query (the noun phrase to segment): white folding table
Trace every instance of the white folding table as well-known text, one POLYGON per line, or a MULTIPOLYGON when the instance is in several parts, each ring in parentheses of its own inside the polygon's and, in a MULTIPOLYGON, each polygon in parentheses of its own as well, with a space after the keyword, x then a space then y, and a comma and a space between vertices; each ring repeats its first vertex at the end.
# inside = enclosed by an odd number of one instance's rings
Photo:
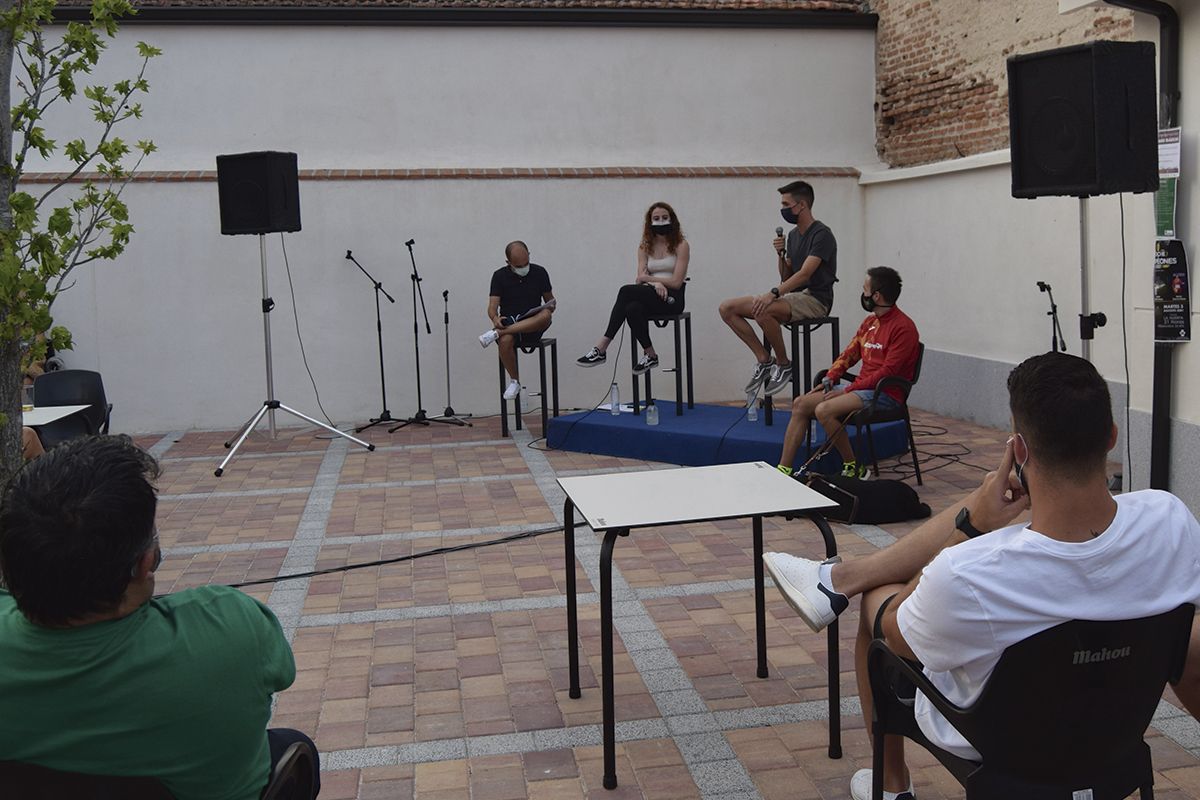
MULTIPOLYGON (((567 496, 564 511, 570 698, 580 698, 574 535, 574 514, 576 507, 593 531, 604 533, 600 564, 604 786, 608 789, 616 788, 615 723, 612 627, 612 553, 617 537, 628 535, 632 529, 748 517, 752 517, 757 653, 757 677, 767 678, 762 516, 791 513, 812 520, 824 538, 827 557, 836 556, 836 543, 830 528, 817 509, 835 506, 834 502, 765 463, 759 462, 562 478, 557 481, 567 496)), ((838 628, 836 619, 828 628, 829 756, 841 758, 838 628)))
POLYGON ((48 424, 88 408, 87 404, 81 405, 43 406, 35 407, 29 411, 22 412, 22 425, 30 427, 37 427, 48 424))

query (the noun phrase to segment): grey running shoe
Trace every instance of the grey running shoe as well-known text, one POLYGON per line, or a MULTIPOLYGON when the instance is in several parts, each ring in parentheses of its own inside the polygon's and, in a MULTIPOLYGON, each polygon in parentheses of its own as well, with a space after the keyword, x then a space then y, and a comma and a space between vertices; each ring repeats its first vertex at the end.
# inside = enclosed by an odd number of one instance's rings
POLYGON ((770 377, 767 381, 764 390, 765 396, 773 396, 781 390, 791 382, 792 374, 792 364, 786 365, 773 365, 771 369, 770 377))
POLYGON ((772 365, 770 361, 766 363, 758 363, 750 381, 745 388, 746 394, 755 393, 766 382, 771 373, 772 365))

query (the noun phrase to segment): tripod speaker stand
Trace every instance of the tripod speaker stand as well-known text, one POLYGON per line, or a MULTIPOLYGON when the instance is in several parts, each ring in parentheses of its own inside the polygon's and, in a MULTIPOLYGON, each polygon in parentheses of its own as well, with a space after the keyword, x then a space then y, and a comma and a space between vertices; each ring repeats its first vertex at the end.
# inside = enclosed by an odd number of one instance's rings
POLYGON ((273 384, 273 370, 269 315, 274 307, 274 301, 269 297, 266 263, 264 234, 259 233, 260 261, 263 293, 262 306, 264 330, 267 398, 260 409, 240 428, 235 440, 226 441, 225 446, 231 449, 213 474, 220 478, 226 466, 234 457, 242 444, 262 419, 264 415, 268 416, 270 437, 273 441, 277 435, 275 411, 281 410, 331 433, 349 440, 371 451, 375 449, 374 445, 361 440, 281 403, 275 398, 273 384))

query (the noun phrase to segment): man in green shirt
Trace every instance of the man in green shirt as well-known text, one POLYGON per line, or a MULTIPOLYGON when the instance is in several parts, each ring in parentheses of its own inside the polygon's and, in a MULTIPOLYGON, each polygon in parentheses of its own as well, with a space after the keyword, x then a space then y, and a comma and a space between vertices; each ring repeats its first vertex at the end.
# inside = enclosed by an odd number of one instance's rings
POLYGON ((0 760, 22 761, 69 772, 155 777, 179 800, 256 800, 266 785, 275 762, 291 742, 308 737, 286 729, 267 730, 273 693, 287 688, 295 678, 294 658, 277 619, 268 608, 231 587, 207 586, 154 599, 154 573, 162 558, 155 526, 157 462, 125 437, 103 436, 69 441, 26 465, 9 484, 0 505, 0 616, 0 760))

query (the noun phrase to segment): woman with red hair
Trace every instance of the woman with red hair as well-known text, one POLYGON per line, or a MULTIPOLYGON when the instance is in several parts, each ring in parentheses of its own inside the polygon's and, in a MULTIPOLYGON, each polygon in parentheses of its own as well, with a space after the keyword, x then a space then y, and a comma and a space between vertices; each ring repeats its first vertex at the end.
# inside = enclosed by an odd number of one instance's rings
POLYGON ((637 269, 634 283, 620 287, 606 331, 593 348, 576 361, 580 366, 591 367, 605 363, 607 348, 623 323, 628 322, 633 337, 643 348, 643 354, 633 371, 637 376, 658 365, 659 360, 649 336, 649 317, 681 314, 684 306, 684 290, 690 256, 690 246, 683 236, 678 217, 672 207, 664 202, 656 202, 645 211, 643 231, 637 254, 637 269))

